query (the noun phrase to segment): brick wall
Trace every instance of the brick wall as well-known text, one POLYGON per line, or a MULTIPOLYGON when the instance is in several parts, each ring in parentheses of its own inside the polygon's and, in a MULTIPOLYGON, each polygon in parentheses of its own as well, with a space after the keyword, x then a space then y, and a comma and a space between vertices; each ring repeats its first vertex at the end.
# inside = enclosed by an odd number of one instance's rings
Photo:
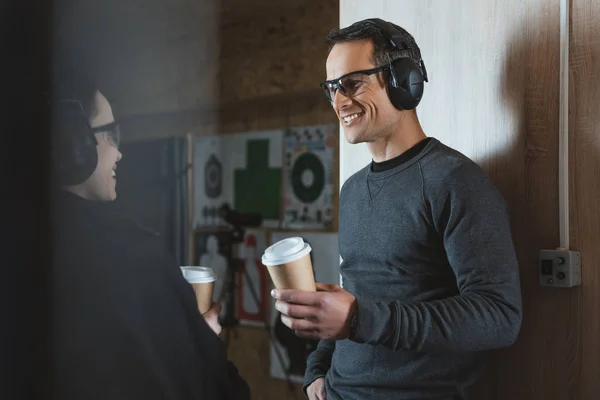
POLYGON ((55 18, 54 32, 55 54, 79 53, 85 66, 95 75, 124 127, 124 140, 131 140, 184 134, 191 131, 198 135, 216 132, 236 132, 255 129, 271 129, 294 125, 327 123, 336 121, 317 84, 324 78, 324 65, 327 54, 325 39, 327 31, 338 24, 338 5, 336 0, 296 0, 281 2, 230 0, 172 0, 167 2, 156 0, 106 0, 102 2, 87 0, 60 0, 62 13, 55 18))

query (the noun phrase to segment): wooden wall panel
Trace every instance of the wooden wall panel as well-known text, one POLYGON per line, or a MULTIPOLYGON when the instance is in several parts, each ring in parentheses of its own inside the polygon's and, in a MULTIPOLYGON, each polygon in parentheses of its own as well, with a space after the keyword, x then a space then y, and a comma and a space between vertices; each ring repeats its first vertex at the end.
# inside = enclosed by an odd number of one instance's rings
POLYGON ((600 205, 600 3, 596 0, 572 0, 572 34, 570 44, 571 53, 570 57, 571 71, 570 111, 571 119, 570 127, 571 181, 571 216, 572 220, 571 237, 572 247, 582 252, 583 272, 583 283, 577 294, 577 302, 571 311, 578 316, 578 322, 581 357, 580 362, 580 382, 571 398, 584 400, 600 398, 600 205))
POLYGON ((220 71, 220 95, 222 103, 282 94, 300 93, 307 91, 320 91, 319 84, 325 73, 325 62, 327 55, 326 35, 328 31, 338 24, 338 0, 325 0, 317 1, 305 0, 283 1, 255 0, 251 1, 233 0, 221 0, 220 5, 220 71))
POLYGON ((504 70, 500 80, 508 107, 502 112, 515 120, 520 144, 507 153, 503 164, 488 165, 488 171, 509 202, 515 243, 520 262, 524 313, 521 334, 515 346, 495 352, 490 375, 481 385, 486 386, 492 381, 495 388, 492 399, 568 399, 569 383, 577 379, 578 348, 577 328, 569 319, 556 316, 569 316, 575 291, 544 288, 538 284, 539 250, 559 247, 558 202, 559 50, 559 1, 545 2, 529 0, 523 10, 523 18, 507 39, 507 52, 503 60, 504 70))
POLYGON ((223 0, 220 4, 219 19, 220 54, 219 61, 219 98, 218 131, 222 133, 281 128, 290 126, 309 125, 335 122, 337 120, 319 86, 325 74, 325 62, 327 55, 326 35, 328 31, 338 24, 338 0, 318 1, 300 0, 276 2, 264 0, 256 0, 245 2, 241 0, 223 0))

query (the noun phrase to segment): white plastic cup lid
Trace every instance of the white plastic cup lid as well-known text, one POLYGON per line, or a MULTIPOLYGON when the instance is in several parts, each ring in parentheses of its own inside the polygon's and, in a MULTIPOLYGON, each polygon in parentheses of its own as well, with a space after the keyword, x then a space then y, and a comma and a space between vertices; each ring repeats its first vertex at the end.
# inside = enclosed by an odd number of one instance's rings
POLYGON ((262 263, 266 266, 280 265, 298 260, 310 252, 311 248, 309 244, 304 242, 301 237, 291 237, 282 240, 272 245, 266 249, 262 257, 262 263))
POLYGON ((189 266, 182 266, 181 269, 182 273, 186 280, 190 283, 205 283, 214 282, 216 279, 216 273, 212 269, 207 267, 189 266))

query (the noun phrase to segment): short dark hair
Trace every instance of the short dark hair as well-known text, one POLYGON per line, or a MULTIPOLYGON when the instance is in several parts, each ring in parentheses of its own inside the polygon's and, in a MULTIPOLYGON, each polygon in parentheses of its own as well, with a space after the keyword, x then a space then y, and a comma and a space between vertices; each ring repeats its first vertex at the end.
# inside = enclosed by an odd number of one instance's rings
POLYGON ((327 38, 330 52, 334 44, 363 40, 372 40, 374 47, 372 58, 376 67, 382 66, 388 64, 394 60, 403 57, 408 57, 413 59, 417 64, 421 65, 421 52, 413 36, 404 29, 395 24, 391 23, 404 37, 405 49, 398 49, 393 46, 379 28, 363 19, 345 28, 337 28, 330 31, 327 38))
POLYGON ((95 101, 95 96, 98 89, 96 83, 92 77, 87 73, 70 66, 63 66, 54 71, 51 89, 48 95, 50 104, 54 106, 66 100, 75 100, 79 102, 88 118, 95 114, 97 105, 95 101))

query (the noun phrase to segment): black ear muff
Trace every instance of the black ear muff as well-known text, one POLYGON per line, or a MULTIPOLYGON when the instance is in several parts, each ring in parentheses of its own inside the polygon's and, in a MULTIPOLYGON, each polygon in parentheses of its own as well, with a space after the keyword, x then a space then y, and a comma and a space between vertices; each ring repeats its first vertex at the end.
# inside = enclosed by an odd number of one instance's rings
POLYGON ((98 158, 96 144, 91 143, 85 144, 77 141, 71 143, 64 148, 63 156, 59 162, 58 171, 60 181, 62 185, 74 185, 82 183, 92 175, 97 166, 98 158))
MULTIPOLYGON (((424 90, 424 84, 427 80, 427 74, 424 63, 421 59, 419 63, 411 57, 402 57, 394 60, 390 63, 388 83, 387 85, 388 95, 392 104, 399 110, 411 110, 417 107, 422 98, 424 90)), ((419 54, 420 59, 420 51, 412 38, 408 37, 405 33, 401 32, 390 23, 378 18, 373 18, 362 21, 371 24, 377 27, 394 47, 401 50, 407 50, 411 49, 419 54)))
POLYGON ((422 97, 424 89, 424 77, 418 64, 411 58, 400 58, 393 61, 390 66, 388 85, 388 94, 391 102, 397 109, 404 110, 411 110, 417 107, 422 97))
POLYGON ((53 160, 54 176, 59 180, 61 185, 73 185, 82 183, 91 176, 97 166, 98 158, 95 136, 91 132, 87 118, 79 102, 75 101, 60 101, 53 104, 53 160))

